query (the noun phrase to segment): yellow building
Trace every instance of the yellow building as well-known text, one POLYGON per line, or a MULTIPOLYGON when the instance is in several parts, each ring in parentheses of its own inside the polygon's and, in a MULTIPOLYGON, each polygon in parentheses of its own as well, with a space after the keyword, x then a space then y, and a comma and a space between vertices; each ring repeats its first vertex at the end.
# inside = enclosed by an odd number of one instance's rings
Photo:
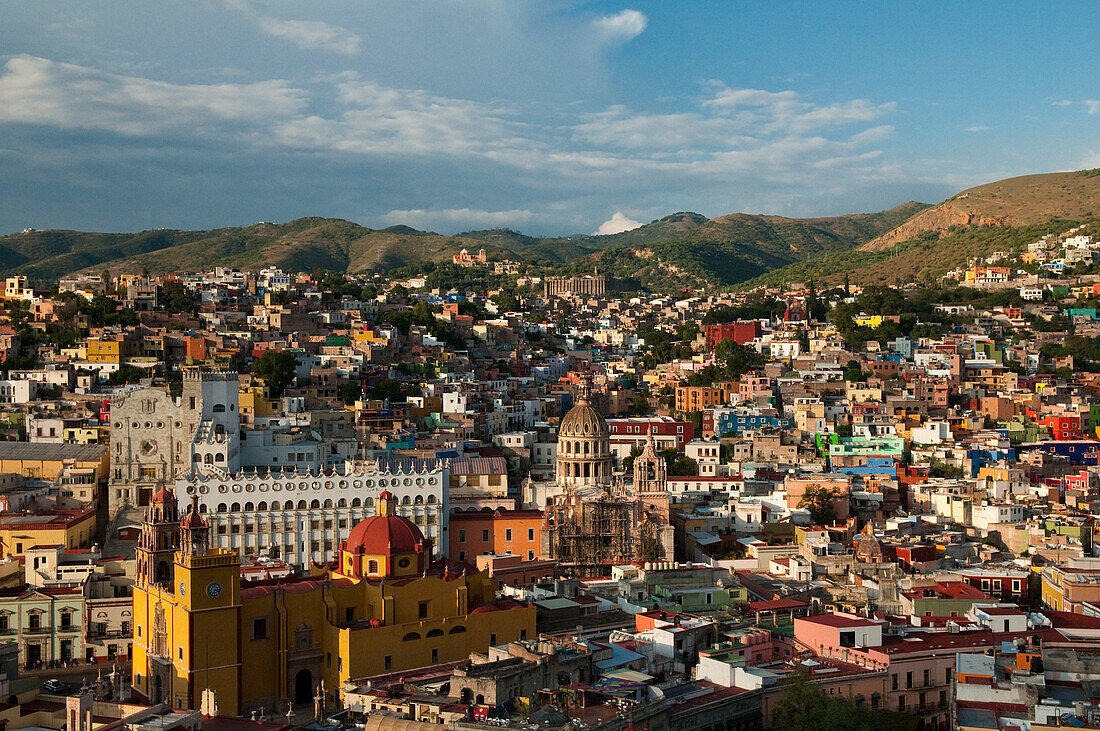
POLYGON ((355 326, 351 331, 352 338, 354 342, 364 342, 379 345, 386 344, 389 340, 387 334, 380 330, 374 328, 368 323, 364 323, 355 326))
POLYGON ((57 480, 66 469, 93 469, 97 480, 107 478, 109 473, 109 457, 107 446, 102 444, 87 444, 32 442, 0 442, 0 473, 13 473, 20 474, 27 478, 45 480, 57 480))
POLYGON ((138 550, 138 580, 134 591, 133 688, 138 697, 183 708, 195 708, 205 687, 216 691, 220 708, 241 714, 263 706, 269 710, 311 701, 320 683, 334 696, 348 679, 460 660, 491 645, 534 636, 535 609, 510 601, 496 601, 493 584, 487 573, 453 573, 444 562, 432 562, 431 543, 413 523, 395 514, 396 500, 388 491, 378 495, 378 514, 359 523, 341 544, 337 566, 321 575, 242 585, 236 551, 208 547, 208 529, 194 499, 190 513, 180 522, 173 495, 162 489, 148 507, 138 550))
POLYGON ((884 320, 883 315, 866 315, 862 314, 854 317, 853 320, 856 325, 871 328, 877 328, 881 326, 884 320))
POLYGON ((241 414, 249 415, 253 418, 262 418, 278 414, 281 410, 281 400, 270 396, 265 393, 265 387, 262 380, 257 379, 247 385, 240 388, 239 395, 239 410, 241 414))
POLYGON ((112 339, 107 339, 89 338, 87 341, 87 357, 88 361, 96 363, 120 363, 121 359, 121 344, 118 340, 112 339))
POLYGON ((0 517, 0 558, 23 555, 27 550, 37 546, 64 546, 69 549, 85 548, 90 546, 95 534, 96 510, 59 510, 42 514, 6 514, 0 517))

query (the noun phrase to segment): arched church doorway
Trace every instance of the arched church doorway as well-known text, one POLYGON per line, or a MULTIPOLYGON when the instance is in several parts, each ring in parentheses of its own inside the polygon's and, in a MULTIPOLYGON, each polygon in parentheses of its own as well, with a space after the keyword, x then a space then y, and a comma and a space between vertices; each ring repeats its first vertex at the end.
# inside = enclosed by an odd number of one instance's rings
POLYGON ((307 669, 301 669, 295 677, 295 681, 294 700, 295 704, 305 704, 312 701, 314 693, 312 679, 312 673, 307 669))

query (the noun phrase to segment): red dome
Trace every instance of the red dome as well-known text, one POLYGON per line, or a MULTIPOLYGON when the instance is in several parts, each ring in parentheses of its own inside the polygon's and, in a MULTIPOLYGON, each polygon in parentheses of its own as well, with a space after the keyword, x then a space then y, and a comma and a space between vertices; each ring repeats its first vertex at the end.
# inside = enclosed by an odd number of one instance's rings
POLYGON ((394 498, 393 494, 387 490, 383 490, 378 496, 378 501, 386 501, 394 498))
POLYGON ((154 494, 151 501, 155 503, 166 503, 171 502, 175 499, 173 494, 165 487, 162 488, 154 494))
POLYGON ((350 532, 344 546, 344 550, 353 554, 388 555, 419 552, 424 543, 423 532, 412 522, 402 517, 396 516, 382 515, 367 518, 358 523, 350 532))
POLYGON ((182 527, 190 529, 208 527, 202 516, 198 512, 190 511, 181 522, 182 527))

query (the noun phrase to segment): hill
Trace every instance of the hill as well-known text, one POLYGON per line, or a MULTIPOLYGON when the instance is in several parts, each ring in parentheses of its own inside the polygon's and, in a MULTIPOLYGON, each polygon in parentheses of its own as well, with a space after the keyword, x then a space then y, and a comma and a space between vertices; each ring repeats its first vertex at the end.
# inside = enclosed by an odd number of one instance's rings
POLYGON ((218 265, 244 267, 276 266, 293 271, 320 269, 343 272, 386 271, 431 262, 446 261, 459 250, 486 248, 488 255, 586 272, 597 265, 613 276, 632 277, 646 287, 729 285, 786 264, 828 251, 847 251, 896 226, 921 208, 922 204, 910 203, 878 213, 807 219, 738 214, 709 219, 697 213, 679 212, 620 234, 537 238, 506 229, 467 232, 451 237, 398 225, 377 231, 342 219, 304 218, 280 224, 266 223, 201 231, 156 230, 130 234, 87 233, 70 231, 34 231, 0 237, 4 275, 22 273, 39 282, 49 282, 78 270, 136 271, 145 268, 152 272, 195 271, 218 265))
POLYGON ((1100 214, 1100 176, 1093 170, 1020 176, 982 185, 965 190, 937 205, 924 210, 895 228, 860 247, 865 251, 881 251, 901 242, 917 238, 926 231, 943 232, 959 226, 1022 227, 1046 223, 1053 220, 1074 221, 1090 220, 1100 214))
POLYGON ((765 215, 733 214, 701 222, 671 240, 646 240, 646 231, 637 235, 638 241, 621 241, 604 251, 575 260, 570 268, 576 271, 590 271, 595 266, 609 275, 634 279, 654 289, 667 290, 704 285, 728 287, 792 263, 831 253, 847 252, 892 228, 924 208, 924 204, 910 202, 882 212, 825 218, 797 219, 765 215))
POLYGON ((847 276, 852 283, 875 284, 931 280, 973 260, 997 252, 1014 253, 1046 234, 1064 231, 1078 224, 1092 223, 1100 218, 1100 169, 1074 172, 1023 176, 990 183, 963 191, 941 203, 918 212, 897 226, 854 250, 827 252, 766 272, 744 284, 749 287, 761 284, 777 285, 790 281, 804 281, 811 278, 828 283, 838 283, 847 276))

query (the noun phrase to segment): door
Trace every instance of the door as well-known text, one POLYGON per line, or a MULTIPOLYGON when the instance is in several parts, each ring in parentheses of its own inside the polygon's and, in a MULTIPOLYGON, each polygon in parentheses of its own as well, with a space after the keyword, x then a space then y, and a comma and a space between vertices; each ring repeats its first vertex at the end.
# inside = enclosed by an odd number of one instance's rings
POLYGON ((305 704, 313 701, 312 673, 307 669, 301 669, 295 677, 295 685, 294 700, 295 704, 305 704))

